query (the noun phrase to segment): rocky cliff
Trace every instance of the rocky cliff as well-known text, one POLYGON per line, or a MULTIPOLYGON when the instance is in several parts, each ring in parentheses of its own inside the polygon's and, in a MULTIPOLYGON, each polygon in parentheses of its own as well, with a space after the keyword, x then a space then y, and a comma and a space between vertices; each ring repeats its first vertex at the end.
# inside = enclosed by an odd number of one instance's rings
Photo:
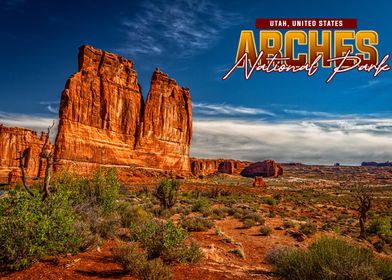
POLYGON ((29 148, 25 163, 26 176, 31 177, 40 177, 43 175, 46 162, 41 160, 39 155, 41 152, 42 147, 48 137, 46 133, 42 133, 40 138, 36 132, 28 129, 12 127, 7 127, 0 124, 0 177, 7 178, 12 171, 15 178, 19 173, 19 161, 17 160, 19 151, 23 152, 25 149, 29 148))
POLYGON ((144 114, 141 122, 140 133, 138 136, 135 149, 134 160, 140 165, 178 171, 188 173, 190 172, 190 159, 189 155, 192 136, 192 111, 190 94, 188 88, 179 87, 175 80, 169 78, 167 74, 163 74, 158 68, 152 75, 151 86, 144 109, 144 114))
POLYGON ((191 158, 191 170, 193 175, 198 176, 204 176, 216 173, 222 173, 238 175, 244 168, 252 164, 252 162, 235 160, 227 159, 207 159, 191 158))
POLYGON ((82 46, 79 50, 78 72, 69 78, 61 97, 59 118, 60 119, 55 151, 56 169, 66 166, 82 173, 87 173, 99 166, 115 166, 120 167, 137 166, 162 170, 185 174, 190 172, 189 150, 192 134, 192 114, 189 90, 178 86, 176 82, 158 70, 152 75, 151 88, 145 105, 144 103, 133 62, 114 54, 95 49, 90 46, 82 46))

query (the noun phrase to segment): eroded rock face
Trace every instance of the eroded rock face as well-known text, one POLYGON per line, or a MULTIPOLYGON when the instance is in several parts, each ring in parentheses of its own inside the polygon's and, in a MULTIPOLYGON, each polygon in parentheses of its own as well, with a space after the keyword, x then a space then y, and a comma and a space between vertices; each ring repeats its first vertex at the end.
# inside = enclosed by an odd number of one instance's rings
POLYGON ((253 187, 267 188, 265 187, 267 187, 265 181, 264 182, 263 177, 256 176, 255 179, 254 184, 253 182, 253 187))
POLYGON ((61 97, 59 117, 60 119, 58 133, 56 140, 55 158, 58 166, 66 165, 80 171, 85 172, 101 164, 116 165, 127 165, 131 162, 130 151, 134 149, 137 131, 140 124, 143 100, 138 83, 136 72, 133 68, 133 63, 116 55, 101 51, 88 46, 82 46, 79 50, 79 71, 69 78, 61 97))
POLYGON ((79 71, 70 77, 61 96, 60 111, 60 119, 55 152, 56 169, 63 167, 70 168, 82 173, 88 173, 100 166, 109 166, 122 167, 137 166, 163 170, 175 173, 190 173, 189 149, 192 135, 192 111, 189 90, 178 86, 176 82, 158 70, 154 72, 151 83, 151 87, 145 106, 143 100, 136 72, 133 67, 133 62, 114 54, 95 49, 90 46, 82 46, 79 50, 79 71))
MULTIPOLYGON (((29 147, 25 162, 25 168, 26 176, 31 177, 41 177, 45 171, 46 162, 40 159, 40 154, 43 146, 48 136, 46 133, 42 133, 40 137, 36 132, 28 129, 12 127, 7 127, 3 125, 0 125, 0 177, 7 178, 6 181, 11 183, 15 182, 17 177, 20 176, 19 167, 19 162, 17 159, 19 156, 18 151, 24 152, 29 147)), ((50 142, 48 148, 51 149, 50 142)))
POLYGON ((273 160, 264 160, 266 161, 258 162, 254 163, 243 169, 241 173, 242 176, 255 178, 256 176, 267 177, 277 177, 283 175, 283 168, 273 160))
POLYGON ((191 170, 193 175, 198 176, 204 176, 217 173, 222 173, 238 175, 245 167, 250 165, 253 162, 235 160, 219 159, 207 159, 191 158, 191 170))
POLYGON ((170 79, 167 74, 163 74, 158 68, 152 75, 151 86, 144 109, 144 115, 141 123, 140 134, 137 140, 134 157, 135 162, 139 164, 162 169, 175 170, 179 172, 190 173, 190 159, 189 155, 192 136, 192 110, 189 89, 180 87, 178 85, 174 79, 170 79))

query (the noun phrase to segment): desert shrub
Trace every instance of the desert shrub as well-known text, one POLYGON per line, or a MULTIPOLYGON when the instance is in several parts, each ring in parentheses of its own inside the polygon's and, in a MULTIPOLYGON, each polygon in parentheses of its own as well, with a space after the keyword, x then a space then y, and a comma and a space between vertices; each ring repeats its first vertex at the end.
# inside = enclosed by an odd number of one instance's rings
POLYGON ((349 280, 374 279, 389 279, 385 277, 390 269, 390 261, 378 261, 370 250, 357 246, 352 245, 342 240, 331 238, 322 238, 310 245, 309 250, 305 250, 294 248, 283 248, 273 251, 268 254, 267 258, 273 265, 275 272, 286 279, 316 280, 323 279, 349 280))
POLYGON ((227 213, 225 209, 219 208, 214 208, 212 211, 212 217, 216 219, 221 219, 226 217, 226 213, 227 213))
POLYGON ((195 247, 189 247, 184 244, 189 235, 184 229, 179 226, 176 226, 170 219, 168 222, 164 222, 155 220, 151 220, 139 224, 135 224, 131 226, 132 241, 139 241, 146 250, 148 258, 151 259, 159 257, 168 262, 174 261, 187 262, 196 258, 190 257, 190 255, 195 252, 195 247))
POLYGON ((272 229, 270 227, 266 226, 262 226, 259 231, 261 232, 259 233, 263 236, 267 236, 271 235, 272 231, 272 229))
POLYGON ((285 221, 283 225, 284 228, 294 228, 295 226, 295 224, 291 221, 285 221))
POLYGON ((313 224, 309 223, 305 223, 300 226, 300 232, 301 232, 306 235, 308 236, 312 235, 317 232, 317 227, 313 224))
POLYGON ((37 192, 35 197, 31 197, 25 192, 17 191, 15 192, 10 192, 7 197, 0 199, 0 262, 4 269, 18 270, 28 266, 32 262, 42 257, 49 255, 55 255, 65 253, 74 253, 78 251, 82 245, 83 241, 81 237, 77 235, 74 225, 76 220, 76 217, 72 208, 68 201, 69 196, 69 192, 56 192, 43 202, 40 195, 37 192))
POLYGON ((256 225, 256 221, 252 219, 245 219, 241 222, 243 223, 243 227, 246 228, 250 228, 256 225))
POLYGON ((380 217, 371 221, 370 223, 367 231, 370 233, 376 234, 380 236, 384 236, 387 237, 392 235, 392 222, 390 217, 380 217))
POLYGON ((192 206, 192 211, 199 212, 200 212, 212 209, 210 203, 208 199, 202 196, 198 196, 200 197, 197 197, 192 206))
POLYGON ((211 228, 214 224, 213 222, 205 218, 199 217, 191 217, 184 220, 183 220, 181 224, 183 228, 190 232, 197 232, 206 231, 211 228))
POLYGON ((275 205, 277 204, 277 200, 276 199, 271 197, 268 197, 264 199, 264 202, 267 204, 273 206, 271 205, 275 205))
POLYGON ((104 211, 108 211, 112 210, 118 197, 119 193, 120 185, 117 179, 115 169, 101 168, 94 171, 92 178, 83 177, 67 171, 64 171, 54 177, 52 184, 55 189, 60 192, 65 191, 70 191, 70 202, 74 205, 83 203, 98 204, 104 211))
POLYGON ((116 248, 113 253, 114 260, 122 266, 125 273, 129 273, 133 275, 137 276, 145 280, 164 280, 171 279, 171 275, 170 268, 163 263, 160 259, 148 260, 147 256, 144 252, 140 252, 136 246, 130 246, 116 248))
POLYGON ((244 251, 240 248, 236 248, 234 249, 230 249, 229 252, 230 253, 234 254, 243 259, 247 258, 246 257, 244 251))
POLYGON ((120 216, 121 223, 123 227, 130 227, 132 224, 137 223, 141 223, 147 220, 151 219, 151 215, 146 211, 139 205, 135 205, 128 202, 119 202, 116 208, 116 211, 120 216))
POLYGON ((255 213, 248 213, 246 214, 242 217, 242 219, 243 221, 248 220, 253 220, 255 224, 259 224, 261 225, 265 223, 265 221, 261 214, 255 213))
POLYGON ((161 205, 164 209, 172 208, 175 204, 177 201, 178 195, 178 191, 180 187, 180 185, 179 181, 172 179, 164 179, 160 181, 160 182, 154 193, 154 196, 160 201, 161 205))
POLYGON ((387 259, 382 258, 377 260, 375 265, 376 267, 377 272, 380 278, 384 280, 392 280, 392 261, 387 259))

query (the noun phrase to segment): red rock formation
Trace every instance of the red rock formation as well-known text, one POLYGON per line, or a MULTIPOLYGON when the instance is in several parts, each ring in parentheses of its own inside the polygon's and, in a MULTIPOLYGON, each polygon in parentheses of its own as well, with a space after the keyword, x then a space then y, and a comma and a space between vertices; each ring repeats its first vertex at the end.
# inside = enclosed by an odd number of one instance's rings
MULTIPOLYGON (((7 127, 3 125, 0 125, 0 177, 6 178, 12 182, 14 182, 19 173, 15 170, 19 170, 18 152, 30 148, 25 163, 26 176, 31 177, 40 177, 45 167, 45 162, 42 162, 39 155, 48 135, 43 132, 39 138, 36 132, 28 129, 12 127, 7 127)), ((51 148, 50 144, 49 148, 51 148)))
POLYGON ((256 176, 255 179, 254 184, 253 182, 253 187, 257 187, 266 188, 267 186, 264 180, 263 181, 263 177, 256 176))
POLYGON ((216 159, 205 159, 191 158, 191 170, 193 175, 198 176, 205 176, 210 174, 221 173, 234 174, 238 174, 247 166, 253 163, 250 162, 236 160, 216 159))
POLYGON ((66 166, 82 173, 88 173, 100 166, 110 166, 121 167, 138 166, 185 174, 190 173, 189 147, 191 142, 192 132, 192 114, 189 90, 184 88, 180 88, 175 81, 159 71, 154 72, 151 83, 151 89, 148 95, 145 107, 136 73, 133 67, 133 62, 114 54, 95 49, 90 46, 82 46, 79 50, 79 71, 69 78, 61 97, 60 110, 60 119, 55 152, 56 169, 66 166))
POLYGON ((79 171, 86 172, 102 164, 115 165, 128 165, 130 161, 130 152, 134 147, 136 140, 137 130, 139 126, 143 100, 138 83, 136 71, 134 70, 132 61, 124 59, 116 55, 98 50, 88 46, 82 46, 79 50, 79 71, 70 77, 61 96, 58 134, 56 140, 55 156, 58 166, 65 165, 69 167, 73 167, 79 171))
POLYGON ((189 90, 190 89, 179 87, 174 79, 170 79, 167 74, 164 74, 157 69, 153 74, 151 82, 151 86, 144 109, 144 114, 140 131, 140 135, 136 144, 136 152, 133 158, 137 164, 167 170, 174 170, 178 173, 190 173, 190 159, 189 154, 192 135, 192 111, 189 90))
POLYGON ((265 160, 265 161, 252 164, 242 170, 241 175, 247 177, 254 177, 258 176, 267 177, 277 177, 281 175, 283 175, 283 171, 282 167, 272 160, 265 160))
POLYGON ((228 160, 230 161, 225 161, 220 163, 218 167, 218 172, 223 173, 229 174, 233 174, 234 172, 234 161, 232 160, 228 160))

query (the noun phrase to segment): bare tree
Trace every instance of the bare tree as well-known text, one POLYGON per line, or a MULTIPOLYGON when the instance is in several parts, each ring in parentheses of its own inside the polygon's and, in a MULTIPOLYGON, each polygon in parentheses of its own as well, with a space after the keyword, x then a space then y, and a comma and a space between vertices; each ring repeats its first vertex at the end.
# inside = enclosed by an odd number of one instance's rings
POLYGON ((25 167, 27 167, 27 165, 30 155, 30 149, 28 146, 23 152, 21 151, 17 152, 19 153, 19 157, 17 158, 19 161, 19 167, 21 171, 22 181, 24 187, 29 194, 33 197, 34 197, 34 194, 28 185, 27 182, 25 174, 25 167))
POLYGON ((360 237, 364 239, 366 239, 366 228, 367 214, 370 209, 371 209, 374 198, 375 197, 373 188, 369 185, 366 184, 364 185, 358 183, 354 185, 354 197, 356 198, 358 206, 359 217, 360 233, 360 237))
MULTIPOLYGON (((53 152, 49 144, 49 136, 51 131, 55 124, 54 120, 52 125, 48 127, 47 136, 43 145, 41 149, 40 156, 41 160, 46 161, 45 172, 42 191, 43 195, 42 200, 44 200, 50 196, 50 186, 51 172, 51 168, 53 164, 53 152)), ((34 194, 30 187, 28 186, 26 178, 25 169, 27 167, 30 156, 30 146, 23 151, 23 152, 19 151, 19 157, 17 158, 19 161, 19 167, 21 171, 21 174, 23 185, 27 192, 34 198, 34 194)))
POLYGON ((45 142, 41 150, 41 151, 40 155, 41 159, 46 160, 45 174, 44 177, 43 187, 42 191, 43 195, 42 199, 45 200, 50 194, 50 186, 51 172, 51 168, 53 164, 53 152, 51 148, 49 146, 49 139, 50 133, 55 124, 54 120, 52 124, 48 129, 47 132, 47 136, 45 140, 45 142))

